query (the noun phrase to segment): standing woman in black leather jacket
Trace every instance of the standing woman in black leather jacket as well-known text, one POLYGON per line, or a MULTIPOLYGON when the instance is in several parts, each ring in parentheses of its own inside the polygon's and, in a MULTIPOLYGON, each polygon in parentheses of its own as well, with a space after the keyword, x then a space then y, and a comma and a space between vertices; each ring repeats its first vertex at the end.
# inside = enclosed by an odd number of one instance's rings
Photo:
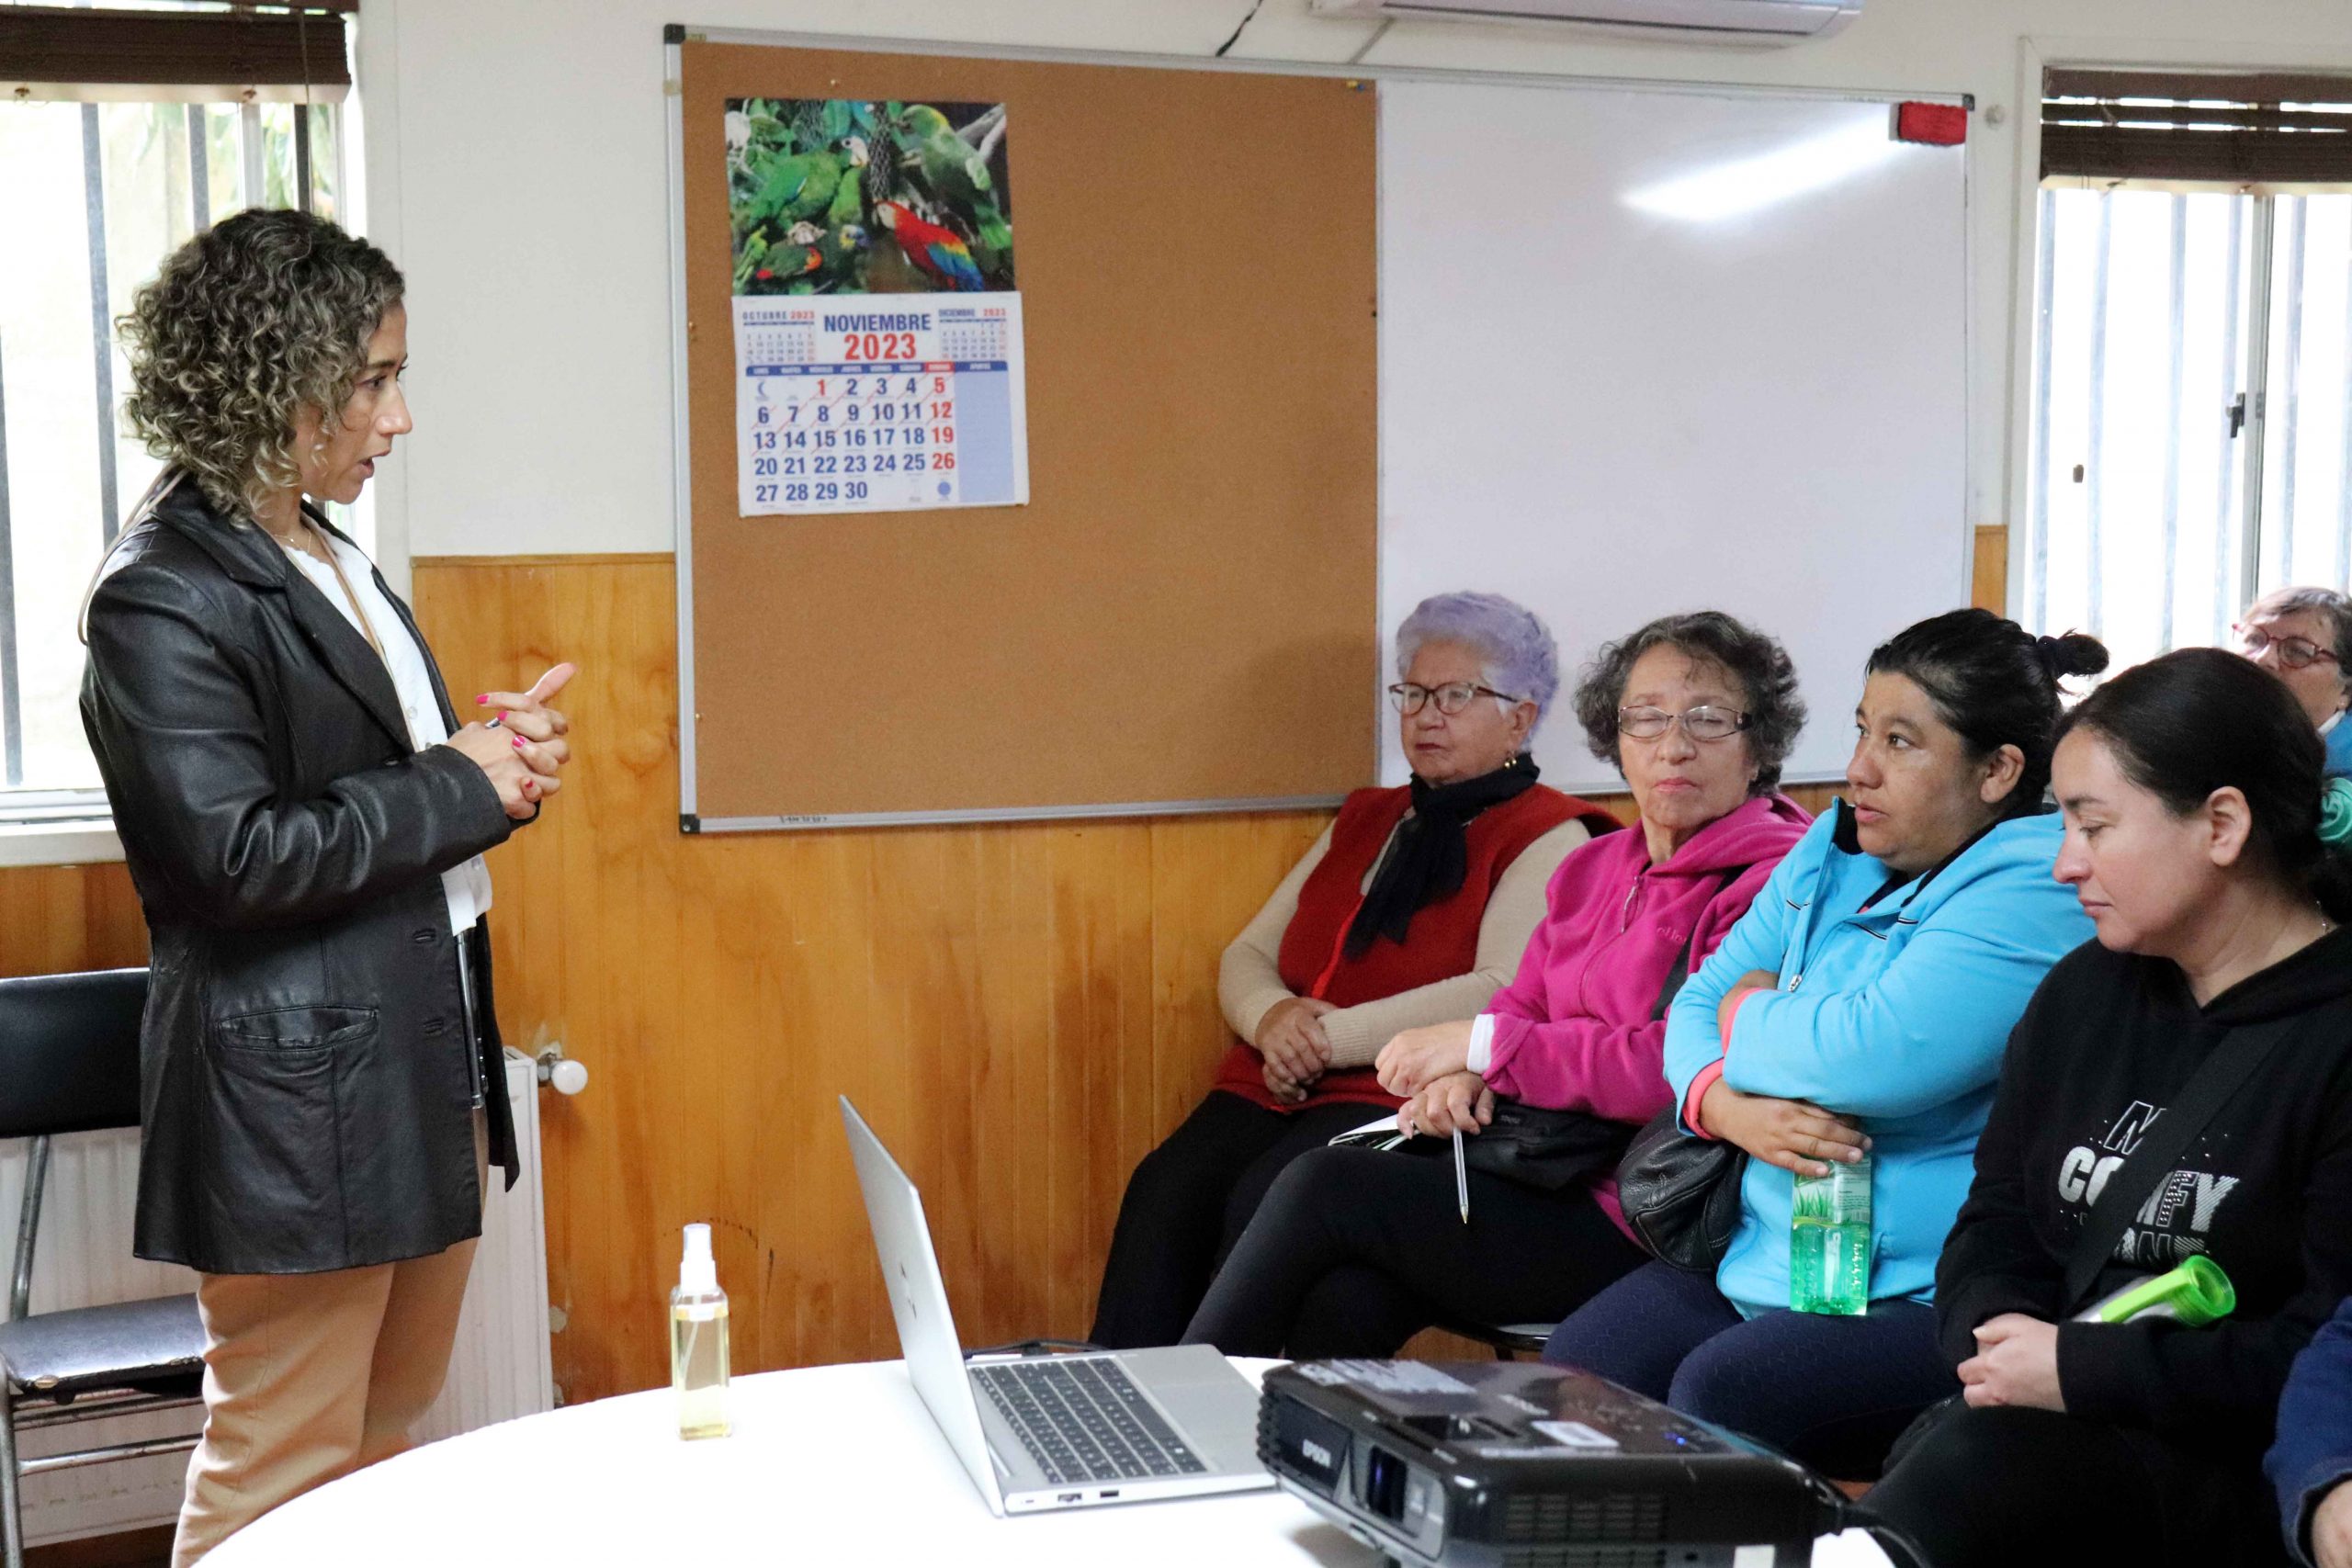
POLYGON ((565 716, 547 704, 572 671, 560 664, 526 694, 489 694, 480 721, 460 726, 410 612, 357 547, 306 501, 351 502, 411 423, 399 378, 406 355, 401 275, 379 250, 301 212, 251 210, 226 220, 175 252, 121 322, 133 382, 125 414, 167 467, 105 563, 87 606, 83 715, 151 932, 152 976, 141 1041, 142 1143, 135 1251, 195 1268, 207 1335, 205 1436, 192 1461, 173 1562, 185 1568, 242 1526, 300 1492, 398 1450, 443 1382, 481 1218, 486 1160, 515 1171, 492 995, 483 853, 539 812, 569 752, 565 716))

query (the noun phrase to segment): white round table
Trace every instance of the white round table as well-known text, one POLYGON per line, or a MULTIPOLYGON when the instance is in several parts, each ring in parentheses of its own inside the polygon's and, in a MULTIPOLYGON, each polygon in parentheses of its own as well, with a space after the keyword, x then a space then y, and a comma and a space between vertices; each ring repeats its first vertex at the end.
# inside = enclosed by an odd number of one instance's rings
MULTIPOLYGON (((462 1564, 941 1562, 966 1568, 1049 1568, 1127 1562, 1374 1568, 1380 1558, 1280 1491, 997 1519, 988 1510, 914 1393, 900 1361, 829 1366, 746 1376, 733 1382, 734 1432, 729 1438, 680 1441, 669 1389, 620 1396, 504 1423, 416 1449, 301 1496, 234 1536, 208 1558, 208 1568, 453 1567, 462 1564)), ((1817 1544, 1814 1568, 1883 1568, 1883 1556, 1852 1532, 1817 1544)), ((1238 1363, 1254 1381, 1272 1362, 1238 1363)))

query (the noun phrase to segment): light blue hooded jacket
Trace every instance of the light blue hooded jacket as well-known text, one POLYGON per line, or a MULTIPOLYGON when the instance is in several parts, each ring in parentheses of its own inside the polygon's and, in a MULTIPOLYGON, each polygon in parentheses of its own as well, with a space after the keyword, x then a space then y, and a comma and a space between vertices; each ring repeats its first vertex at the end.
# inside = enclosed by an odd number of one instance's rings
MULTIPOLYGON (((1873 1298, 1931 1299, 1936 1259, 1972 1181, 1973 1148, 1987 1118, 2007 1040, 2032 994, 2056 960, 2094 935, 2073 891, 2052 878, 2063 829, 2055 813, 2014 818, 1993 827, 1939 867, 1885 892, 1889 868, 1857 849, 1844 803, 1815 823, 1671 1007, 1664 1061, 1679 1105, 1687 1105, 1693 1080, 1713 1066, 1734 1089, 1810 1101, 1860 1121, 1873 1142, 1873 1298), (1745 974, 1760 969, 1781 976, 1777 991, 1754 993, 1736 1012, 1727 1053, 1718 1029, 1717 1005, 1745 974)), ((1724 1294, 1747 1313, 1786 1307, 1792 1177, 1787 1170, 1750 1159, 1744 1180, 1741 1223, 1715 1279, 1724 1294)))
POLYGON ((2338 717, 2322 738, 2324 749, 2324 773, 2328 778, 2352 776, 2352 711, 2338 717))

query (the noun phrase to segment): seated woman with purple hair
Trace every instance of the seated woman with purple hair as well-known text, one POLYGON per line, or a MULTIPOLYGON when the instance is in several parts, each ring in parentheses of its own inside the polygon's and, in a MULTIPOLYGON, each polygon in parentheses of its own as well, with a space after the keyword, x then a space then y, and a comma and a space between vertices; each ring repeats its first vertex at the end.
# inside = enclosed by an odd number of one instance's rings
POLYGON ((1358 790, 1223 954, 1218 995, 1235 1039, 1204 1100, 1136 1170, 1122 1202, 1091 1338, 1116 1348, 1175 1343, 1216 1270, 1285 1164, 1402 1101, 1382 1088, 1372 1064, 1380 1048, 1402 1031, 1476 1014, 1510 977, 1544 908, 1544 886, 1568 852, 1617 824, 1602 808, 1542 785, 1527 749, 1559 685, 1557 647, 1538 617, 1499 595, 1457 592, 1424 600, 1398 628, 1393 702, 1412 777, 1406 786, 1358 790))

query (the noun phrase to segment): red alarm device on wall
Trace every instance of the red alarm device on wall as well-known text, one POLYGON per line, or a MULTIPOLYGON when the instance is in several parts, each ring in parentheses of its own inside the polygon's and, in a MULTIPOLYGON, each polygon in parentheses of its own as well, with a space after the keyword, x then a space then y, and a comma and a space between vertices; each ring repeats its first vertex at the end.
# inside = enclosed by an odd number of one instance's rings
POLYGON ((1966 141, 1968 107, 1965 104, 1940 104, 1908 100, 1896 106, 1894 131, 1895 140, 1934 145, 1961 145, 1966 141))

